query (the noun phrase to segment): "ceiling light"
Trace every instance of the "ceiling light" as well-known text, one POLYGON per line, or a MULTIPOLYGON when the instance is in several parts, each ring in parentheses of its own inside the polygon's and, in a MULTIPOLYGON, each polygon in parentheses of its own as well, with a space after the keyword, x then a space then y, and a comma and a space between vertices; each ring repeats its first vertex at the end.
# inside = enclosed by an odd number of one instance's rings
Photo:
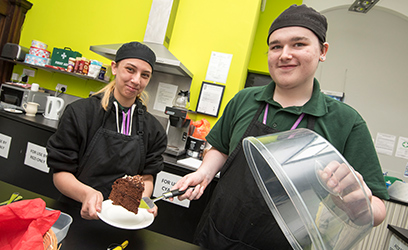
POLYGON ((360 13, 367 13, 375 4, 379 2, 379 0, 357 0, 350 6, 349 11, 352 11, 360 13))

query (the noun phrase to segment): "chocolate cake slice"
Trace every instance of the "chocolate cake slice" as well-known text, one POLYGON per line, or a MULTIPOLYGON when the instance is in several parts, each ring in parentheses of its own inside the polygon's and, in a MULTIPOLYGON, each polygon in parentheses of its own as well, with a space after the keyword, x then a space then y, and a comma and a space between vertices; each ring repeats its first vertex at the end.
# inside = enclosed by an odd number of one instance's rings
POLYGON ((138 175, 133 176, 125 176, 116 180, 112 186, 112 190, 109 196, 109 199, 112 200, 114 205, 119 205, 132 212, 136 214, 138 213, 138 209, 142 196, 144 189, 144 184, 142 176, 138 175))

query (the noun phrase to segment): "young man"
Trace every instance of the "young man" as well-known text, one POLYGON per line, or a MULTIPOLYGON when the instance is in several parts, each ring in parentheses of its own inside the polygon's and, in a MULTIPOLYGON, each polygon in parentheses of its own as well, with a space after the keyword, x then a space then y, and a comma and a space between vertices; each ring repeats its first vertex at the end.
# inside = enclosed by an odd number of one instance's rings
MULTIPOLYGON (((222 116, 207 137, 207 141, 212 145, 212 149, 207 153, 200 168, 195 172, 183 177, 174 187, 183 190, 190 186, 197 186, 194 190, 189 189, 180 199, 198 199, 217 172, 221 171, 221 175, 211 200, 201 220, 196 233, 196 242, 209 249, 292 249, 268 208, 253 178, 242 150, 241 140, 248 136, 259 136, 296 128, 309 128, 327 139, 347 160, 357 170, 356 174, 364 184, 364 188, 369 197, 374 217, 374 225, 380 224, 385 217, 385 205, 381 199, 387 199, 388 195, 375 149, 368 129, 364 120, 354 109, 345 104, 330 98, 320 92, 320 85, 314 77, 319 62, 325 61, 329 46, 326 40, 327 22, 325 17, 311 8, 304 5, 298 6, 294 5, 285 10, 271 25, 267 40, 269 46, 268 55, 269 71, 273 81, 268 86, 248 88, 241 91, 229 102, 222 116)), ((330 171, 342 167, 335 164, 326 169, 331 169, 324 178, 330 187, 335 188, 336 184, 330 185, 330 171)))

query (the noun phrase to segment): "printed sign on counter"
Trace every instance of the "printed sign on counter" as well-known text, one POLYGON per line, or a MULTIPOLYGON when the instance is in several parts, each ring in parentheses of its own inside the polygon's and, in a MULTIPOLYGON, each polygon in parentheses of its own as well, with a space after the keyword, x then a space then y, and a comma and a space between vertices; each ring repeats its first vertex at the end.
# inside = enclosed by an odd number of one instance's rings
MULTIPOLYGON (((183 177, 176 175, 163 171, 159 173, 158 172, 157 176, 153 194, 154 197, 158 197, 162 195, 164 193, 170 191, 173 186, 177 183, 177 181, 181 179, 183 177)), ((163 200, 174 204, 188 208, 191 202, 187 199, 182 201, 178 200, 178 198, 174 198, 174 200, 172 203, 170 200, 166 199, 163 200)), ((161 202, 163 201, 159 201, 157 202, 161 202)))
POLYGON ((10 147, 11 143, 11 137, 0 133, 0 156, 7 159, 8 157, 10 147))
POLYGON ((47 156, 47 152, 45 147, 37 145, 33 143, 28 142, 27 144, 27 148, 25 156, 24 164, 28 166, 32 167, 46 173, 49 173, 49 169, 46 162, 47 156))
POLYGON ((408 245, 401 240, 393 234, 390 239, 389 248, 389 250, 408 250, 408 245))

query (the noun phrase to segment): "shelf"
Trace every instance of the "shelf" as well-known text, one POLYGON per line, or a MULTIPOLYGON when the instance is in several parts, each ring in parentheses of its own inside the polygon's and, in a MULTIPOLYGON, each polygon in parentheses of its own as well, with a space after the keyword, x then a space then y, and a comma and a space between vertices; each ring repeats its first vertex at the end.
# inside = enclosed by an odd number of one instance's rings
POLYGON ((108 81, 102 80, 88 76, 59 70, 42 66, 30 64, 23 62, 0 57, 0 60, 22 65, 36 69, 38 69, 54 73, 59 73, 68 75, 84 79, 88 80, 92 80, 97 81, 104 83, 109 83, 108 81))

